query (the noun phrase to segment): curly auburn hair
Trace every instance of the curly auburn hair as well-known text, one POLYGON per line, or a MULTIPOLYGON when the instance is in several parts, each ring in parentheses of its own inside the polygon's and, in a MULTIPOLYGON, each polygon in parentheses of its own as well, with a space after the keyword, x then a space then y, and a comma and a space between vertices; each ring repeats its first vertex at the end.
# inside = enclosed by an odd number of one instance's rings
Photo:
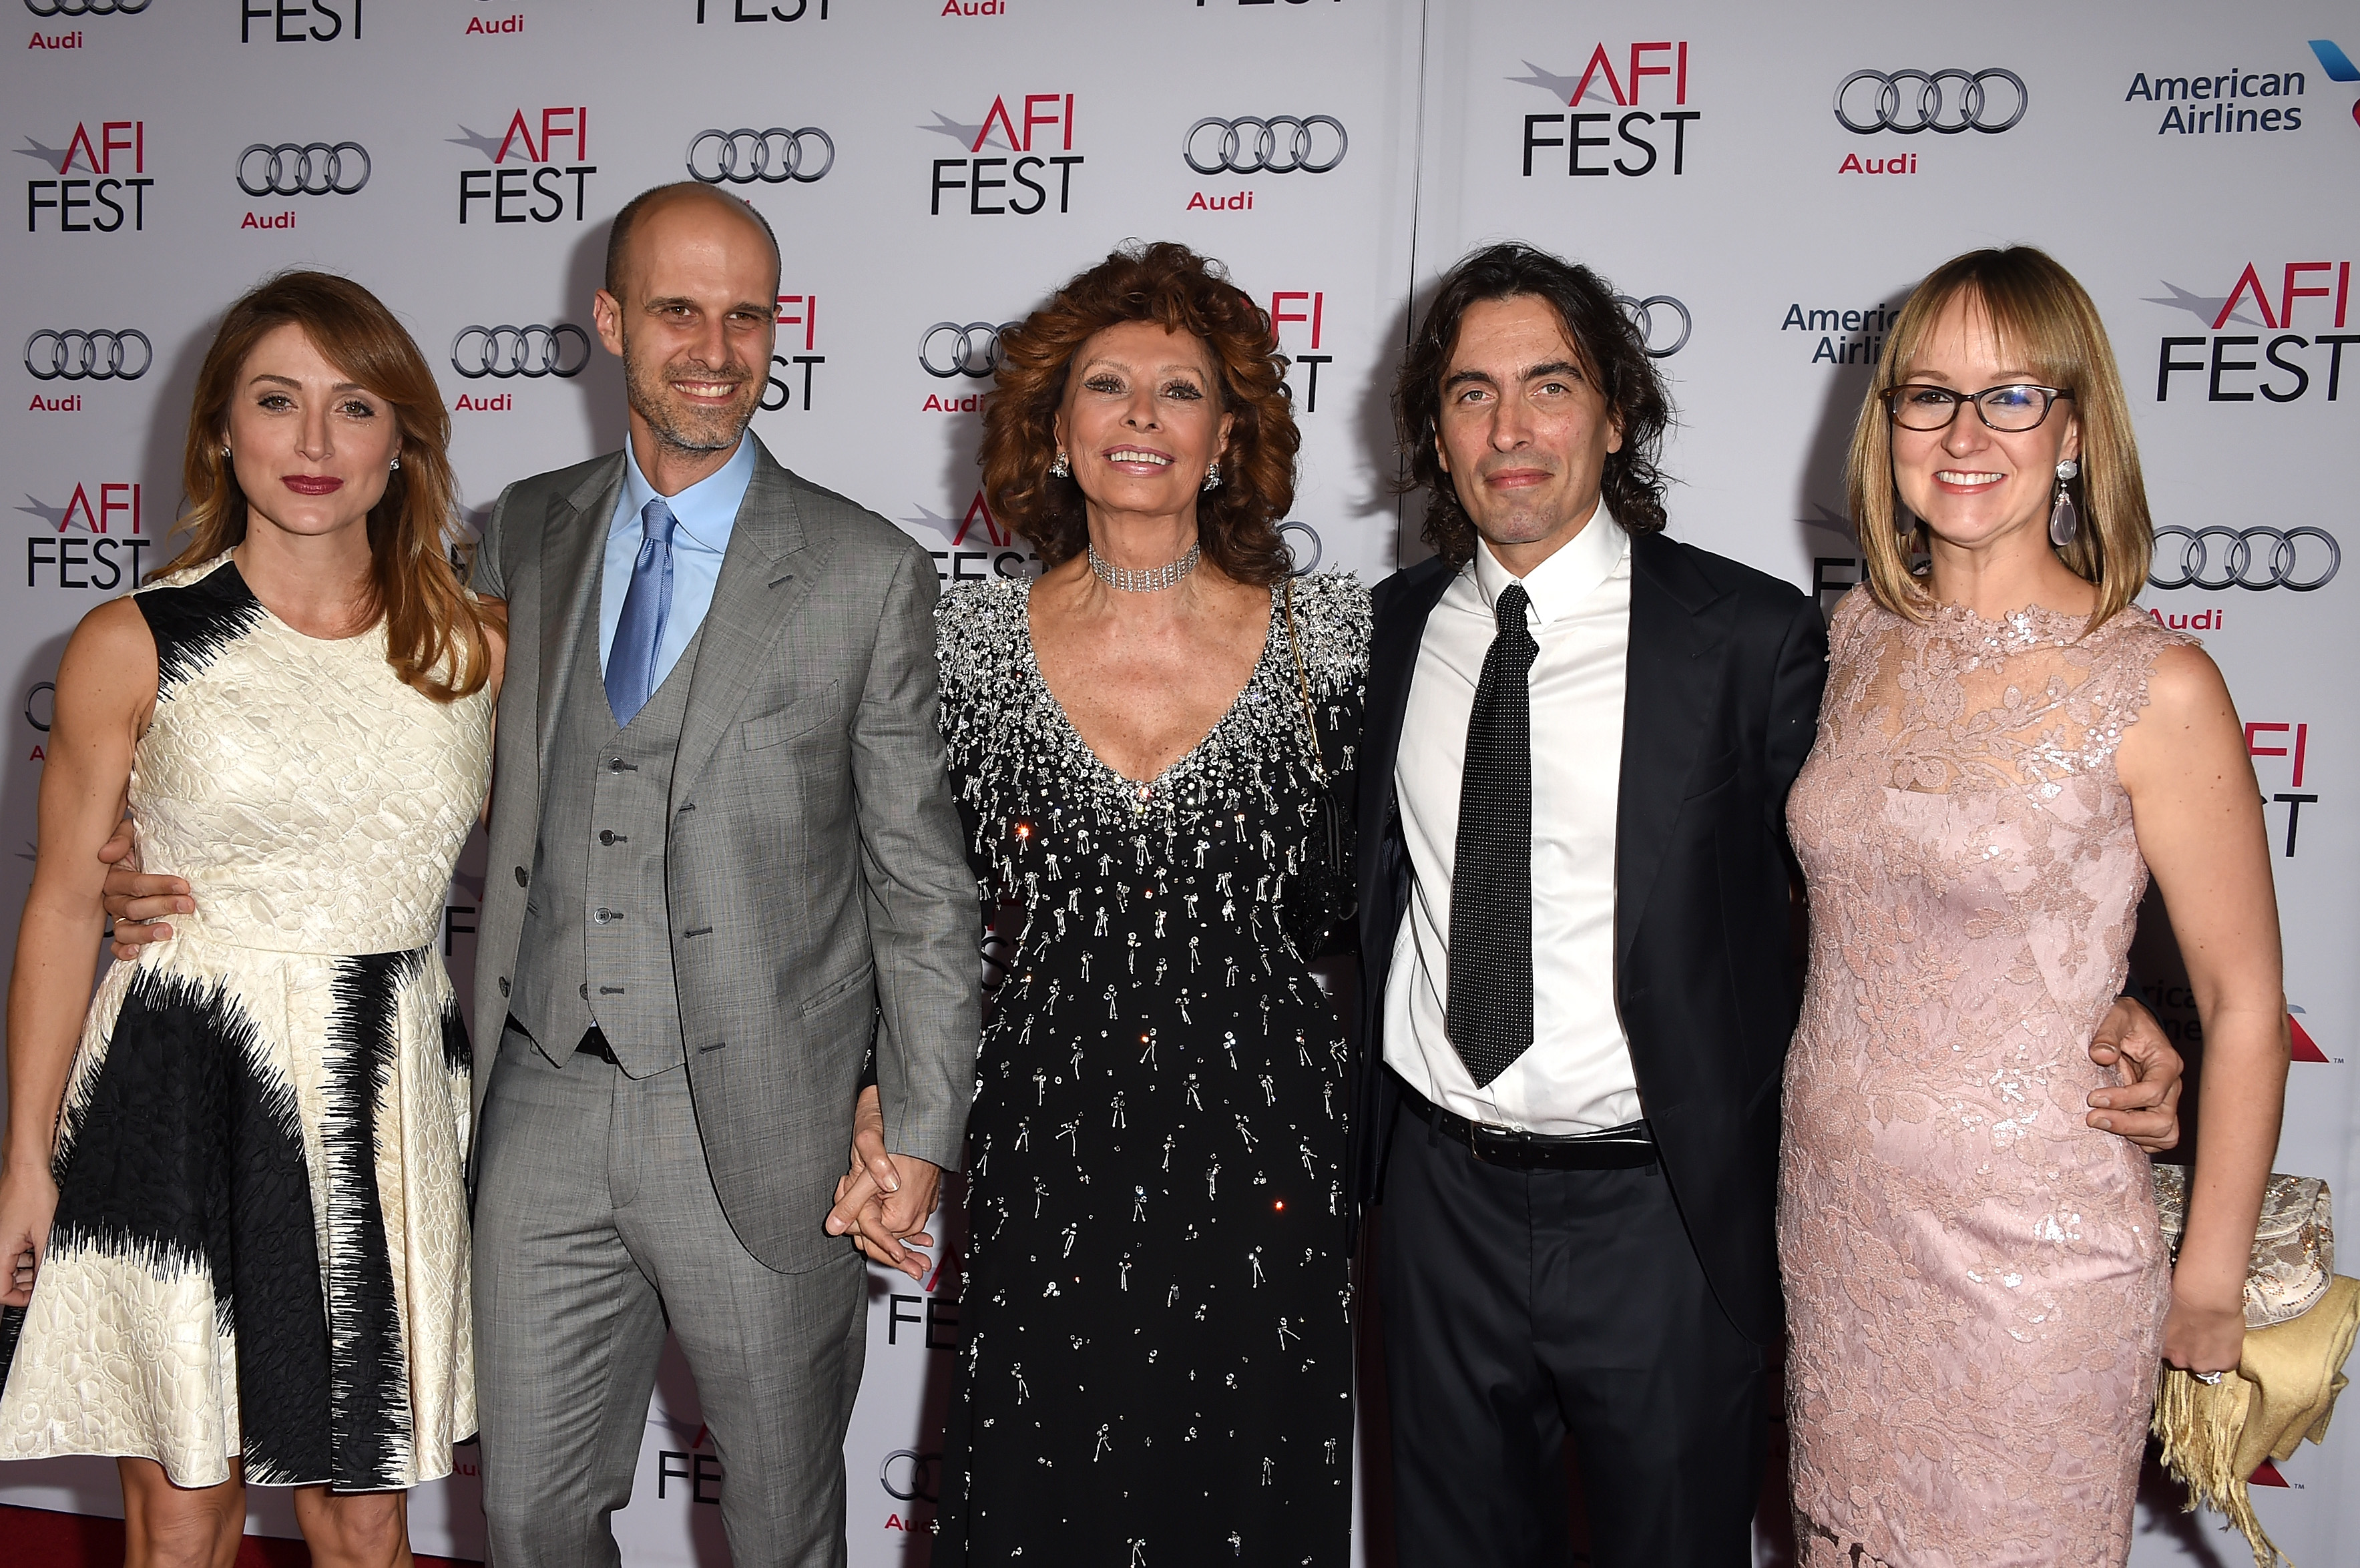
POLYGON ((1552 306, 1587 373, 1621 425, 1622 449, 1605 456, 1601 499, 1618 523, 1631 534, 1660 531, 1666 524, 1663 497, 1667 481, 1655 463, 1674 412, 1668 392, 1635 324, 1617 302, 1612 287, 1590 269, 1520 243, 1497 244, 1466 257, 1446 277, 1405 354, 1393 397, 1397 437, 1409 471, 1396 486, 1404 494, 1423 488, 1430 495, 1423 537, 1452 570, 1463 566, 1474 553, 1476 532, 1437 451, 1444 379, 1466 312, 1478 303, 1525 297, 1540 299, 1552 306))
POLYGON ((1051 568, 1083 552, 1088 540, 1085 499, 1076 480, 1048 474, 1056 452, 1054 427, 1073 363, 1092 335, 1125 321, 1150 321, 1191 334, 1207 347, 1218 391, 1218 409, 1235 419, 1220 460, 1223 484, 1196 502, 1202 557, 1237 583, 1268 587, 1290 574, 1294 562, 1277 528, 1292 505, 1299 436, 1270 321, 1218 264, 1176 243, 1129 244, 1065 284, 1049 303, 1001 335, 996 389, 986 399, 980 452, 985 494, 999 520, 1025 537, 1051 568))

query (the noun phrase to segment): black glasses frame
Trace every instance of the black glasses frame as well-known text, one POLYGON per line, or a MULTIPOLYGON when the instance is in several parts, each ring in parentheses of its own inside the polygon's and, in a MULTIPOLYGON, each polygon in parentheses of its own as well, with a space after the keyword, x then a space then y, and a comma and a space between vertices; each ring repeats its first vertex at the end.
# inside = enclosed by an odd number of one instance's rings
POLYGON ((1987 428, 2002 433, 2020 433, 2041 427, 2059 401, 2073 399, 2072 390, 2026 383, 1999 384, 1971 393, 1960 393, 1949 387, 1922 383, 1906 383, 1887 389, 1879 396, 1886 409, 1889 420, 1898 428, 1927 433, 1948 430, 1956 419, 1961 407, 1971 403, 1987 428), (1992 393, 2016 390, 2039 391, 2049 399, 2035 425, 2012 430, 1993 423, 1982 400, 1992 393), (1942 393, 1953 399, 1949 417, 1939 425, 1928 427, 1905 424, 1899 418, 1899 399, 1903 394, 1919 389, 1942 393))

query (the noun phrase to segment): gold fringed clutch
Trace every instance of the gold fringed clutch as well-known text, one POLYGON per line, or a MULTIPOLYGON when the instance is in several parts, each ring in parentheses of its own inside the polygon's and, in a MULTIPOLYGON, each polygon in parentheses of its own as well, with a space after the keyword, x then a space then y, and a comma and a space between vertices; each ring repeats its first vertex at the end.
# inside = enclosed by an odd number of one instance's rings
POLYGON ((2292 1568, 2261 1527, 2248 1495, 2247 1479, 2265 1460, 2286 1460, 2302 1441, 2324 1442, 2336 1399, 2348 1382, 2342 1370, 2360 1325, 2360 1279, 2333 1275, 2308 1312, 2264 1328, 2248 1329, 2239 1368, 2208 1386, 2180 1368, 2161 1368, 2151 1426, 2160 1442, 2163 1465, 2189 1488, 2188 1510, 2202 1506, 2224 1515, 2245 1533, 2258 1568, 2292 1568))

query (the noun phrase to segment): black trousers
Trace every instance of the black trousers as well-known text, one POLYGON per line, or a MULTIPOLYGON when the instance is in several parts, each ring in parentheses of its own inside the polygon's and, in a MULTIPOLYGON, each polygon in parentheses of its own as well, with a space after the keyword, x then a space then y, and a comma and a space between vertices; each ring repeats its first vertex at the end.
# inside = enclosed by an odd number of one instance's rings
POLYGON ((1488 1165, 1405 1115, 1393 1142, 1382 1208, 1379 1269, 1390 1399, 1399 1568, 1566 1568, 1570 1552, 1563 1445, 1569 1438, 1583 1479, 1595 1568, 1746 1568, 1765 1443, 1764 1354, 1729 1323, 1709 1289, 1659 1166, 1621 1171, 1517 1172, 1488 1165))

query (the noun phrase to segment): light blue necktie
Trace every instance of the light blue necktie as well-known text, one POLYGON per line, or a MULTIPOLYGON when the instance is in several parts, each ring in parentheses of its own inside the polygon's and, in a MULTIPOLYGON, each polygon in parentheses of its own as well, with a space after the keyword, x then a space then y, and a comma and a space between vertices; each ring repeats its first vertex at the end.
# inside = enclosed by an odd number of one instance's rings
POLYGON ((648 700, 656 685, 657 650, 668 618, 672 585, 672 534, 677 523, 664 499, 657 496, 641 510, 643 541, 638 552, 606 664, 606 687, 611 709, 619 725, 628 725, 648 700))

